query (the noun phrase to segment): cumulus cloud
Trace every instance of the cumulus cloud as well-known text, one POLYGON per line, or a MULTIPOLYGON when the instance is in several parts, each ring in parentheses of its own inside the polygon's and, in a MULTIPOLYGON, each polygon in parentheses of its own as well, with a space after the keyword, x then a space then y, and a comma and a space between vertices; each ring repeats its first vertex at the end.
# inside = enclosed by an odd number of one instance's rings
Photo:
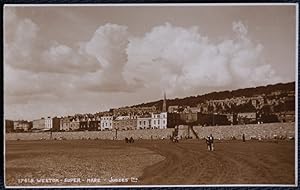
POLYGON ((78 47, 72 48, 54 41, 48 41, 41 36, 39 26, 30 19, 26 18, 18 18, 14 9, 5 9, 6 16, 5 29, 6 38, 5 39, 5 63, 8 64, 16 69, 20 69, 37 73, 40 72, 67 73, 90 72, 94 72, 100 69, 100 65, 95 58, 89 56, 78 47))
POLYGON ((128 42, 128 36, 127 27, 119 25, 113 24, 108 23, 108 24, 99 27, 94 34, 91 39, 87 42, 85 46, 87 53, 96 57, 103 67, 113 67, 116 65, 120 65, 121 69, 126 62, 127 58, 125 50, 127 46, 128 42))
POLYGON ((127 26, 108 23, 99 27, 87 42, 78 42, 79 46, 71 47, 56 41, 45 42, 39 35, 39 28, 34 22, 27 18, 19 20, 14 11, 10 11, 7 15, 7 24, 14 22, 14 38, 5 44, 5 60, 12 68, 39 73, 68 74, 74 74, 81 77, 74 77, 73 83, 80 89, 97 92, 132 92, 142 88, 156 88, 169 91, 167 93, 185 95, 203 92, 203 89, 252 86, 276 82, 281 79, 277 76, 271 65, 265 63, 263 57, 263 45, 254 43, 248 36, 248 28, 240 21, 232 22, 232 29, 236 37, 232 39, 225 39, 220 42, 216 42, 201 34, 196 26, 189 28, 178 27, 168 23, 154 27, 142 37, 136 37, 129 34, 127 26))
POLYGON ((216 89, 226 87, 234 88, 237 87, 245 87, 277 82, 281 79, 276 76, 274 71, 271 66, 263 61, 263 44, 254 44, 247 35, 247 27, 240 22, 233 22, 232 29, 236 34, 236 38, 232 39, 227 39, 217 43, 210 41, 208 37, 201 35, 198 27, 185 28, 174 26, 169 23, 155 27, 141 38, 132 38, 127 48, 128 58, 128 64, 126 68, 126 75, 129 81, 133 78, 144 82, 148 86, 159 85, 160 89, 165 89, 174 95, 178 94, 188 95, 191 93, 203 92, 203 90, 213 87, 216 89))
POLYGON ((82 50, 80 46, 76 48, 72 48, 63 44, 59 44, 58 42, 53 42, 51 46, 47 49, 42 52, 41 53, 40 61, 44 64, 43 67, 34 67, 42 69, 41 72, 65 73, 72 73, 76 74, 85 73, 91 73, 96 72, 101 69, 101 65, 97 62, 96 58, 89 56, 82 50))
POLYGON ((128 38, 129 34, 126 26, 117 25, 108 23, 108 24, 99 27, 94 34, 90 40, 83 46, 85 50, 90 56, 94 56, 102 66, 102 69, 95 73, 87 74, 85 78, 86 83, 82 83, 84 89, 93 91, 108 92, 114 92, 125 91, 129 92, 133 90, 141 84, 136 84, 132 85, 126 82, 123 75, 124 68, 127 62, 127 56, 126 49, 128 45, 128 38))

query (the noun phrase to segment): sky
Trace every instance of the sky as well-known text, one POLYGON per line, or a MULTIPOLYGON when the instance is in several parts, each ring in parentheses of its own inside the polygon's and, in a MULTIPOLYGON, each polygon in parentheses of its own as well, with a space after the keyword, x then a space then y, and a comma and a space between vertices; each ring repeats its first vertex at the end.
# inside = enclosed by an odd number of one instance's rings
POLYGON ((242 88, 295 81, 296 55, 296 7, 292 5, 278 6, 241 6, 133 6, 5 6, 4 11, 4 118, 9 119, 23 119, 30 120, 48 116, 64 116, 79 113, 93 113, 119 107, 162 99, 165 91, 168 98, 182 97, 199 95, 215 91, 230 90, 242 88))

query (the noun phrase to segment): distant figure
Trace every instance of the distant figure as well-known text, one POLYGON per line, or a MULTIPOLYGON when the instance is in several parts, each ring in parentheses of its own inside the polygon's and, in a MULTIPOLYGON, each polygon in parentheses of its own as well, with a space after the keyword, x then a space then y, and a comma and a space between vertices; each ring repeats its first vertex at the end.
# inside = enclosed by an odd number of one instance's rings
POLYGON ((127 143, 129 143, 129 140, 126 136, 125 141, 127 143))
POLYGON ((129 140, 130 143, 134 143, 134 139, 131 137, 129 140))
POLYGON ((178 143, 179 141, 179 137, 177 136, 171 136, 170 138, 173 143, 178 143))
POLYGON ((214 136, 213 138, 212 134, 210 134, 210 143, 211 151, 214 151, 215 147, 214 146, 214 136))
POLYGON ((245 135, 243 133, 242 137, 244 143, 245 141, 245 135))
POLYGON ((210 134, 210 150, 213 151, 214 151, 214 136, 213 138, 212 134, 210 134))
POLYGON ((210 137, 208 136, 204 139, 206 139, 207 148, 210 152, 210 146, 211 148, 210 141, 210 137))

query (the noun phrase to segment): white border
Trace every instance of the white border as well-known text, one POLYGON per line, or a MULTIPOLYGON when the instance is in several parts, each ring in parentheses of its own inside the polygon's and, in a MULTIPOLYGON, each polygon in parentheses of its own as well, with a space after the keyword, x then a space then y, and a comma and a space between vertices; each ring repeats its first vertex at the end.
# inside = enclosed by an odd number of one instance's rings
POLYGON ((6 149, 6 143, 5 145, 6 139, 5 141, 6 137, 5 136, 6 132, 5 115, 5 91, 4 87, 5 81, 4 82, 5 63, 5 30, 4 28, 5 24, 5 5, 3 8, 3 21, 2 19, 3 27, 3 61, 2 59, 3 67, 3 129, 4 127, 3 134, 3 182, 4 188, 9 186, 6 186, 6 174, 5 176, 6 170, 6 159, 5 155, 6 149))
POLYGON ((297 2, 296 7, 296 50, 295 56, 296 65, 295 74, 296 78, 295 85, 295 122, 295 183, 296 187, 298 183, 298 71, 299 67, 298 58, 299 44, 298 46, 299 40, 298 42, 299 38, 299 27, 299 6, 297 2))
MULTIPOLYGON (((86 4, 4 4, 3 11, 5 13, 5 7, 64 7, 62 6, 73 7, 79 6, 82 7, 93 7, 97 6, 102 7, 133 7, 135 6, 144 7, 148 6, 153 7, 173 7, 180 6, 178 7, 203 6, 250 6, 296 6, 296 50, 295 48, 296 53, 295 62, 296 66, 295 73, 296 77, 295 86, 295 146, 295 184, 230 184, 222 185, 218 184, 200 185, 125 185, 113 186, 109 185, 95 186, 46 186, 6 186, 5 169, 3 166, 4 181, 3 183, 5 188, 25 188, 23 189, 32 188, 123 188, 156 187, 297 187, 298 185, 298 47, 298 33, 299 7, 298 3, 177 3, 151 4, 147 3, 143 4, 130 3, 126 4, 92 4, 88 3, 86 4)), ((4 127, 3 134, 3 151, 4 165, 5 167, 5 141, 6 127, 4 127)), ((3 73, 4 71, 4 66, 5 54, 4 52, 5 48, 3 48, 3 73)), ((3 122, 3 126, 5 126, 5 107, 4 105, 3 122)), ((5 45, 5 30, 3 30, 3 41, 5 45)), ((3 29, 4 27, 5 15, 3 14, 3 29)), ((4 95, 3 98, 4 101, 4 95)))
POLYGON ((66 7, 78 6, 82 7, 89 6, 94 6, 92 7, 99 6, 101 7, 104 6, 120 7, 125 6, 143 6, 141 7, 147 6, 151 6, 155 7, 160 6, 164 6, 168 7, 172 6, 181 6, 179 7, 186 6, 184 7, 193 6, 292 6, 297 5, 297 3, 164 3, 160 4, 142 3, 136 4, 138 3, 126 3, 122 4, 114 3, 100 4, 86 3, 84 4, 5 4, 5 6, 18 7, 48 7, 50 6, 55 7, 68 6, 66 7))

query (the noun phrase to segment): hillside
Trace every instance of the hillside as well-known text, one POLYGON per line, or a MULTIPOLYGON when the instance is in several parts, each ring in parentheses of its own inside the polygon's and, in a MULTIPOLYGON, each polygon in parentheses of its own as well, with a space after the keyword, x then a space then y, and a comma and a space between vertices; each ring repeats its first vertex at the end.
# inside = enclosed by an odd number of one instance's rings
MULTIPOLYGON (((249 97, 266 94, 264 95, 268 95, 273 92, 280 91, 284 92, 293 91, 295 90, 295 82, 290 82, 288 83, 280 83, 272 85, 262 86, 257 87, 240 89, 229 91, 212 92, 203 95, 191 96, 183 98, 168 99, 167 101, 167 105, 170 106, 174 105, 185 106, 195 106, 200 103, 209 100, 220 100, 228 98, 239 97, 243 96, 248 97, 249 97)), ((156 106, 157 108, 161 108, 162 106, 162 100, 158 100, 158 101, 151 102, 130 106, 133 107, 156 106)))

